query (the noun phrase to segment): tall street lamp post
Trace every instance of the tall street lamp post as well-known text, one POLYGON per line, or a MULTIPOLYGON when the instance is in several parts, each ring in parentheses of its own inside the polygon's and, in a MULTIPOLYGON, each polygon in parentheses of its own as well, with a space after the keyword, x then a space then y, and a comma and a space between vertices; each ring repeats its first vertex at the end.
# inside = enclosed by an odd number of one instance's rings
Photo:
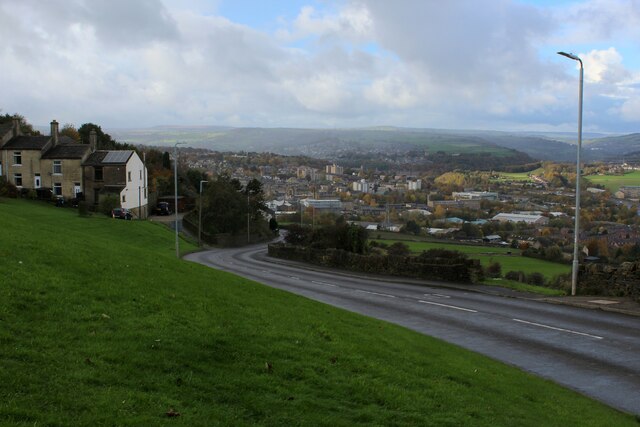
POLYGON ((198 236, 198 246, 201 246, 201 235, 202 215, 202 199, 203 183, 208 183, 208 181, 206 180, 202 180, 200 181, 199 192, 200 198, 199 205, 200 203, 199 211, 199 215, 198 236))
POLYGON ((178 142, 174 144, 174 192, 175 224, 175 243, 176 257, 180 259, 179 250, 179 245, 178 222, 178 182, 177 173, 178 155, 177 146, 185 144, 184 142, 178 142))
POLYGON ((578 277, 579 255, 579 240, 580 218, 580 187, 581 165, 582 126, 583 96, 583 74, 584 72, 582 60, 577 56, 573 54, 564 52, 558 52, 558 54, 579 62, 580 66, 579 83, 579 98, 578 121, 578 142, 576 168, 576 200, 574 234, 574 248, 572 270, 571 295, 576 296, 577 281, 578 277))

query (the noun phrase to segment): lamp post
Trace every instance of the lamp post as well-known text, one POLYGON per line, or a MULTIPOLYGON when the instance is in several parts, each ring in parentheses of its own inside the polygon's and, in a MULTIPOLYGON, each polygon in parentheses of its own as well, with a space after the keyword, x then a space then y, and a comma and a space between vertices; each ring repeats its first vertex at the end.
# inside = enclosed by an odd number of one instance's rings
POLYGON ((199 211, 199 215, 198 236, 198 246, 201 246, 201 234, 202 214, 202 199, 203 183, 208 183, 208 181, 206 180, 202 180, 200 181, 199 192, 200 198, 199 205, 200 203, 199 211))
POLYGON ((179 250, 179 246, 178 223, 178 184, 177 173, 178 155, 177 146, 185 144, 184 142, 178 142, 174 144, 174 189, 175 227, 175 243, 176 257, 180 259, 179 250))
POLYGON ((577 56, 573 54, 564 52, 558 52, 558 54, 579 62, 580 66, 579 83, 579 95, 578 118, 578 142, 576 168, 576 201, 574 231, 574 248, 572 270, 571 295, 575 297, 577 285, 579 260, 579 251, 578 247, 579 241, 580 217, 580 186, 581 164, 582 127, 583 93, 583 76, 584 72, 582 60, 577 56))

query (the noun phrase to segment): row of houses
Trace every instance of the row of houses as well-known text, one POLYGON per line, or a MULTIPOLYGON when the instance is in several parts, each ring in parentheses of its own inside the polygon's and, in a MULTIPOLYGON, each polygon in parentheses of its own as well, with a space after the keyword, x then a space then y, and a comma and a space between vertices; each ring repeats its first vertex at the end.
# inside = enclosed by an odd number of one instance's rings
POLYGON ((52 120, 49 136, 23 135, 20 126, 20 120, 16 116, 11 123, 0 124, 0 175, 21 190, 32 190, 38 198, 45 199, 55 198, 74 199, 82 198, 91 204, 97 205, 104 196, 117 195, 120 201, 121 207, 129 209, 141 217, 146 217, 148 212, 147 170, 139 156, 133 150, 97 150, 97 132, 91 131, 89 144, 81 144, 68 137, 60 135, 58 121, 52 120))

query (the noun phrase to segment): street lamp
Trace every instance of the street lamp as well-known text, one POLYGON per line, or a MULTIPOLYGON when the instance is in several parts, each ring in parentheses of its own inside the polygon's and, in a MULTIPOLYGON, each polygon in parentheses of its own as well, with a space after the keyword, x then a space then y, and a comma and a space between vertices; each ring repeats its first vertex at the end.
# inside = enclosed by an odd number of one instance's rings
POLYGON ((175 243, 176 257, 180 259, 179 250, 179 246, 178 223, 178 184, 177 173, 178 155, 177 146, 187 144, 183 142, 178 142, 174 144, 174 183, 175 221, 175 243))
POLYGON ((200 182, 199 191, 200 199, 199 216, 198 237, 198 246, 201 246, 201 234, 202 214, 202 199, 203 183, 208 183, 208 181, 206 180, 201 180, 200 182))
POLYGON ((564 52, 558 52, 558 54, 579 62, 580 66, 579 83, 579 98, 578 121, 578 143, 576 169, 576 199, 574 235, 574 248, 572 270, 571 295, 575 297, 576 293, 578 275, 579 253, 578 247, 579 241, 580 215, 580 186, 581 164, 582 127, 583 93, 583 76, 584 72, 582 60, 577 56, 573 54, 564 52))

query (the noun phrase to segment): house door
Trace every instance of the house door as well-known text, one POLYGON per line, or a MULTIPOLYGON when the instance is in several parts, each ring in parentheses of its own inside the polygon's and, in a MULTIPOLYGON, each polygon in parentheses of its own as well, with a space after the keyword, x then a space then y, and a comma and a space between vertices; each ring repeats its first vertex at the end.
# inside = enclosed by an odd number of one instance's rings
POLYGON ((34 181, 34 188, 37 189, 41 188, 41 178, 40 174, 35 174, 34 181))
POLYGON ((80 183, 74 183, 74 193, 75 197, 78 197, 78 193, 81 193, 81 187, 80 183))

